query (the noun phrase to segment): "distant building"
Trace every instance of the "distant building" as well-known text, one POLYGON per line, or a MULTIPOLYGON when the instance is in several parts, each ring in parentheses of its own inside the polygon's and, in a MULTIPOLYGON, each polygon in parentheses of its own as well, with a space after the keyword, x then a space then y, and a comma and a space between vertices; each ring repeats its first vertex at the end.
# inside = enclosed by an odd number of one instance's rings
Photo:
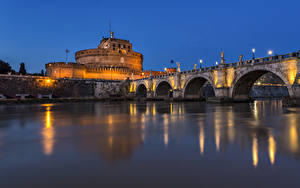
POLYGON ((165 73, 170 74, 177 72, 177 68, 165 68, 165 73))
POLYGON ((59 78, 70 78, 93 79, 121 80, 130 79, 136 79, 145 77, 145 73, 143 73, 143 54, 133 51, 131 43, 127 40, 119 39, 115 38, 112 31, 109 38, 103 38, 97 48, 93 49, 82 50, 75 53, 75 63, 55 62, 46 64, 46 75, 50 77, 59 78))

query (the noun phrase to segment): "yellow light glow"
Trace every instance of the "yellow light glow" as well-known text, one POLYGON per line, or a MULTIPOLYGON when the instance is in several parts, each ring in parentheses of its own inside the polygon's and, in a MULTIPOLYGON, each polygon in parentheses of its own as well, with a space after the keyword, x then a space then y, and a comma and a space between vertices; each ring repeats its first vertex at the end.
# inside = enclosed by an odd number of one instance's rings
POLYGON ((217 122, 215 126, 215 137, 216 151, 219 152, 220 148, 220 129, 219 120, 217 120, 217 122))
POLYGON ((131 103, 130 104, 130 115, 136 115, 136 105, 131 103))
POLYGON ((204 153, 204 146, 205 138, 204 127, 202 126, 200 127, 199 140, 200 154, 203 155, 204 153))
POLYGON ((293 122, 289 128, 290 147, 292 152, 297 152, 299 147, 298 142, 299 142, 298 139, 297 124, 295 121, 294 124, 293 122))
POLYGON ((156 85, 156 81, 154 80, 153 79, 152 86, 152 91, 155 92, 156 85))
POLYGON ((135 82, 131 82, 130 87, 130 92, 135 92, 136 90, 136 86, 135 82))
POLYGON ((113 125, 114 123, 114 117, 112 115, 108 115, 107 118, 108 125, 113 125))
POLYGON ((269 154, 269 158, 272 165, 275 163, 276 146, 276 143, 274 137, 271 135, 269 138, 269 145, 268 150, 269 154))
POLYGON ((253 47, 252 52, 255 53, 256 49, 254 48, 253 47))
POLYGON ((297 72, 298 71, 297 68, 297 61, 290 61, 285 63, 287 63, 287 72, 289 84, 294 84, 296 78, 297 72))
POLYGON ((152 110, 152 115, 155 116, 156 114, 156 105, 157 104, 153 103, 152 110))
POLYGON ((151 105, 147 104, 146 109, 146 113, 145 113, 147 116, 150 115, 150 106, 151 105))
MULTIPOLYGON (((50 128, 51 126, 51 116, 50 111, 46 111, 46 128, 50 128)), ((48 106, 47 108, 49 108, 48 106)))
POLYGON ((234 68, 229 68, 225 71, 227 71, 226 74, 227 72, 226 77, 226 81, 227 81, 226 85, 227 87, 231 87, 233 80, 234 80, 235 72, 234 68))
POLYGON ((268 56, 269 54, 271 56, 273 53, 272 49, 271 51, 270 49, 268 52, 268 56))
POLYGON ((43 142, 42 140, 44 153, 46 155, 50 155, 52 154, 55 141, 54 139, 55 131, 53 127, 52 126, 52 118, 50 108, 50 106, 47 106, 45 114, 45 126, 42 131, 41 133, 43 137, 43 142))
POLYGON ((174 77, 171 77, 169 78, 172 88, 176 89, 175 88, 175 82, 174 77))
POLYGON ((252 151, 252 155, 253 165, 255 168, 258 164, 258 141, 256 137, 254 137, 253 140, 252 151))
POLYGON ((50 84, 48 83, 51 83, 51 81, 52 80, 48 79, 47 78, 46 83, 50 84))
POLYGON ((181 104, 178 108, 178 114, 181 115, 182 115, 182 108, 181 104))
POLYGON ((214 69, 213 74, 214 85, 217 86, 218 80, 218 72, 219 71, 215 70, 214 69))
POLYGON ((164 145, 167 146, 169 141, 168 127, 169 125, 168 115, 166 114, 164 114, 163 117, 164 132, 164 145))

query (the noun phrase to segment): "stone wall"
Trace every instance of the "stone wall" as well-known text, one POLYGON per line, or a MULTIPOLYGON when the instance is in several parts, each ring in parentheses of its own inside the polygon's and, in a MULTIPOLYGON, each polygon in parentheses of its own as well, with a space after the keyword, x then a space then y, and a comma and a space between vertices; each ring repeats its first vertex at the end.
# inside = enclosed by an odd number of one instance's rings
POLYGON ((0 94, 10 97, 15 98, 16 94, 29 94, 33 97, 37 97, 39 93, 45 95, 51 94, 55 97, 62 98, 91 98, 95 97, 100 98, 114 96, 122 96, 122 88, 119 87, 123 84, 118 81, 97 80, 71 79, 52 79, 48 77, 28 76, 4 75, 0 75, 0 94))

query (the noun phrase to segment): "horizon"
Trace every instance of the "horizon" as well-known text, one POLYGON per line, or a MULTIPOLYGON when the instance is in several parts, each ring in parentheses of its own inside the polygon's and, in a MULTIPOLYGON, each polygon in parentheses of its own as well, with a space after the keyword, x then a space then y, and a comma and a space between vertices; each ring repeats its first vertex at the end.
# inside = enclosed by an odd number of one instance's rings
POLYGON ((256 48, 256 57, 266 57, 269 50, 273 50, 275 54, 283 54, 300 50, 298 43, 300 37, 297 32, 300 26, 296 20, 300 15, 297 8, 300 3, 294 0, 288 0, 283 4, 278 1, 263 1, 255 0, 250 3, 233 1, 225 2, 217 0, 209 2, 194 2, 184 3, 177 1, 151 2, 136 3, 139 1, 125 2, 121 1, 107 2, 100 2, 93 0, 87 2, 75 1, 51 1, 41 2, 33 0, 24 2, 17 0, 5 0, 3 9, 0 13, 1 17, 7 18, 0 21, 4 29, 0 31, 1 40, 0 53, 0 59, 10 64, 17 71, 21 62, 25 62, 27 71, 31 73, 38 72, 45 68, 45 64, 51 62, 65 62, 65 50, 70 49, 68 61, 75 62, 74 57, 76 51, 97 47, 103 36, 109 36, 109 24, 110 20, 116 38, 128 40, 133 44, 133 50, 142 53, 144 57, 144 70, 162 70, 166 67, 177 66, 169 61, 180 62, 182 70, 193 69, 193 63, 199 65, 199 60, 203 59, 203 65, 213 66, 216 61, 220 62, 220 53, 224 50, 226 63, 237 62, 240 54, 244 54, 244 59, 252 59, 251 49, 256 48))

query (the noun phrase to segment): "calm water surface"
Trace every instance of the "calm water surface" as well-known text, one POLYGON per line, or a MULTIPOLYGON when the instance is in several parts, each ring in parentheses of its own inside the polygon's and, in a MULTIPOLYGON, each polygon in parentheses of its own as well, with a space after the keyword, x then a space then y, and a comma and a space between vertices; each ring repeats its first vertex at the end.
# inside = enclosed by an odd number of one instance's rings
POLYGON ((185 103, 152 102, 146 103, 123 102, 119 103, 88 103, 0 106, 0 188, 23 187, 161 187, 290 187, 300 187, 300 109, 294 108, 281 108, 281 101, 257 101, 251 104, 235 104, 229 105, 209 104, 193 102, 185 103))

